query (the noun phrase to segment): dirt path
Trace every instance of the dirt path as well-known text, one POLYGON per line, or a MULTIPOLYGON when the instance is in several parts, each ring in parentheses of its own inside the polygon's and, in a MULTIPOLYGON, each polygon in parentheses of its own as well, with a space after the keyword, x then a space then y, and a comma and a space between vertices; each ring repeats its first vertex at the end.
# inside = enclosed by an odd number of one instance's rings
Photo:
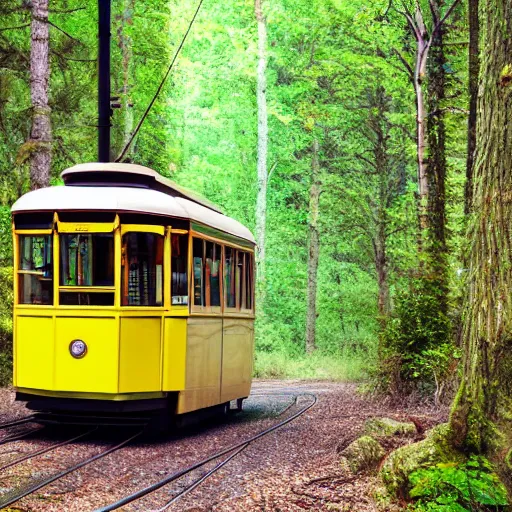
MULTIPOLYGON (((269 427, 294 410, 278 415, 293 402, 293 397, 309 391, 319 397, 316 406, 292 423, 254 443, 203 484, 174 505, 168 510, 193 512, 270 511, 277 512, 310 510, 327 511, 338 510, 360 512, 377 510, 372 493, 376 478, 365 473, 354 478, 339 462, 339 452, 361 433, 367 419, 374 416, 385 416, 403 420, 413 416, 427 428, 445 419, 445 413, 425 407, 397 408, 363 399, 353 384, 260 381, 253 385, 253 395, 246 403, 245 412, 229 418, 226 422, 206 426, 165 439, 146 441, 130 446, 64 478, 15 504, 21 511, 90 511, 159 480, 168 474, 183 468, 226 446, 236 443, 269 427)), ((6 470, 0 477, 0 487, 4 490, 34 474, 42 475, 54 472, 99 451, 103 444, 102 440, 92 440, 67 447, 6 470)), ((121 509, 128 511, 150 511, 159 509, 183 486, 213 467, 213 463, 181 482, 171 484, 153 494, 121 509)), ((15 448, 18 456, 48 442, 37 439, 0 447, 0 463, 8 461, 15 448)), ((25 414, 23 408, 11 404, 11 391, 2 391, 0 406, 0 422, 25 414)), ((299 398, 299 406, 308 402, 309 397, 299 398)))

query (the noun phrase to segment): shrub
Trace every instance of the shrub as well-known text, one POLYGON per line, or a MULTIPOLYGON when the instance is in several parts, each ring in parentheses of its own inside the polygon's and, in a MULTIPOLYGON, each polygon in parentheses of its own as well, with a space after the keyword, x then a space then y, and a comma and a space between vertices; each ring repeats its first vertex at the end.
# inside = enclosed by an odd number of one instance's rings
POLYGON ((447 315, 440 311, 438 304, 439 291, 434 282, 425 278, 413 280, 407 289, 398 294, 394 312, 381 333, 380 365, 376 377, 382 382, 381 386, 392 393, 408 393, 414 390, 423 394, 441 393, 444 381, 454 366, 453 362, 458 356, 452 341, 451 322, 447 315))

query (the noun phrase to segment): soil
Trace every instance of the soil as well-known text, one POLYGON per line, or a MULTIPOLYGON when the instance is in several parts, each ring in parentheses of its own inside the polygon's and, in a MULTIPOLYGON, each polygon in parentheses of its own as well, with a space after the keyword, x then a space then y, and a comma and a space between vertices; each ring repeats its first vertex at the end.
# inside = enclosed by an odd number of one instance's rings
MULTIPOLYGON (((305 511, 350 511, 357 512, 399 510, 399 506, 379 504, 374 492, 380 483, 375 471, 355 475, 341 462, 339 453, 363 432, 365 420, 372 417, 387 417, 402 421, 414 421, 420 439, 423 431, 447 419, 447 410, 435 408, 427 404, 393 404, 366 398, 359 393, 355 385, 326 382, 282 381, 255 381, 251 397, 244 403, 244 412, 230 415, 223 419, 183 430, 166 437, 145 437, 59 480, 20 500, 8 510, 85 512, 97 509, 151 484, 210 455, 263 431, 296 412, 312 400, 308 393, 314 394, 318 400, 314 407, 292 422, 253 443, 205 481, 166 510, 192 512, 305 511)), ((100 430, 84 440, 70 444, 7 469, 0 474, 0 495, 56 473, 115 444, 133 432, 119 429, 108 431, 100 430)), ((198 479, 226 457, 221 458, 137 501, 118 510, 131 511, 155 511, 160 509, 180 491, 198 479)), ((0 445, 0 466, 20 456, 78 434, 77 429, 48 433, 46 429, 20 441, 0 445)), ((0 390, 0 424, 29 414, 23 405, 15 402, 13 390, 0 390)), ((413 440, 397 437, 385 441, 387 451, 413 440)), ((0 434, 0 442, 6 435, 26 430, 32 426, 16 427, 0 434)))

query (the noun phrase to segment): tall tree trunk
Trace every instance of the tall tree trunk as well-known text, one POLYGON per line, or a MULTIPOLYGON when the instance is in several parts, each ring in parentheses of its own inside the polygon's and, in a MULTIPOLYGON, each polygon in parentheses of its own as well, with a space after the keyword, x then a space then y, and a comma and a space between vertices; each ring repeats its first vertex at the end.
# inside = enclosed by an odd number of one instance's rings
POLYGON ((421 253, 423 245, 423 233, 426 229, 428 224, 427 219, 428 185, 428 164, 427 160, 428 148, 426 132, 427 114, 425 106, 425 101, 423 83, 426 77, 427 61, 430 48, 430 43, 421 11, 418 4, 415 15, 417 47, 413 81, 416 98, 417 122, 417 154, 418 176, 418 216, 420 232, 418 242, 418 248, 421 253))
POLYGON ((48 12, 48 0, 32 0, 31 42, 30 71, 30 78, 32 109, 32 124, 30 140, 30 178, 31 190, 49 186, 50 179, 52 135, 51 124, 51 111, 48 101, 48 89, 50 73, 49 60, 49 35, 48 12))
POLYGON ((375 165, 375 170, 378 177, 378 199, 375 216, 377 221, 373 243, 375 267, 377 275, 378 287, 378 310, 381 327, 384 327, 390 310, 390 303, 388 276, 388 266, 387 243, 389 223, 388 210, 390 199, 392 195, 392 172, 390 168, 388 149, 389 130, 388 121, 386 116, 389 112, 388 100, 384 87, 377 87, 374 98, 371 103, 374 114, 370 114, 369 123, 373 133, 373 158, 375 165))
POLYGON ((472 200, 472 179, 475 153, 476 143, 476 128, 477 106, 480 60, 479 51, 479 0, 469 0, 468 11, 469 33, 469 60, 468 64, 469 80, 469 106, 468 129, 466 176, 465 196, 464 211, 467 216, 470 213, 472 200))
POLYGON ((470 242, 468 281, 463 333, 464 351, 463 379, 452 410, 451 423, 455 446, 490 455, 508 477, 512 468, 512 431, 510 421, 512 410, 512 237, 512 60, 512 0, 486 0, 480 11, 483 49, 477 115, 476 154, 473 189, 473 216, 467 231, 470 242))
MULTIPOLYGON (((119 39, 122 56, 123 82, 121 97, 121 105, 123 116, 123 148, 128 144, 132 134, 134 121, 132 104, 130 99, 132 73, 131 69, 132 55, 132 40, 127 34, 127 29, 133 22, 132 20, 135 0, 125 0, 123 10, 121 27, 121 31, 119 39)), ((134 148, 133 144, 125 158, 129 158, 134 148)))
POLYGON ((319 201, 321 190, 319 154, 319 141, 315 139, 313 145, 312 169, 310 191, 309 214, 309 239, 308 272, 307 307, 306 330, 306 353, 312 353, 316 348, 316 324, 317 314, 316 310, 317 288, 317 284, 319 257, 319 228, 318 224, 319 212, 319 201))
MULTIPOLYGON (((446 75, 445 70, 446 62, 443 41, 444 28, 441 24, 432 37, 428 67, 428 85, 427 89, 428 103, 427 136, 429 149, 427 178, 428 182, 428 198, 427 207, 428 229, 428 240, 427 244, 429 277, 434 281, 438 304, 441 312, 446 313, 448 308, 447 298, 448 288, 447 264, 448 253, 446 239, 446 176, 447 172, 446 153, 446 131, 444 111, 444 106, 446 83, 446 75)), ((437 25, 440 18, 439 6, 436 2, 432 2, 432 10, 437 25)))
POLYGON ((255 12, 258 28, 258 52, 257 85, 258 131, 258 142, 257 169, 258 187, 256 213, 257 266, 257 287, 259 308, 262 309, 265 298, 265 252, 266 230, 267 196, 268 170, 267 166, 268 144, 268 119, 266 93, 267 83, 266 77, 267 61, 267 31, 266 18, 263 12, 263 0, 255 0, 255 12))

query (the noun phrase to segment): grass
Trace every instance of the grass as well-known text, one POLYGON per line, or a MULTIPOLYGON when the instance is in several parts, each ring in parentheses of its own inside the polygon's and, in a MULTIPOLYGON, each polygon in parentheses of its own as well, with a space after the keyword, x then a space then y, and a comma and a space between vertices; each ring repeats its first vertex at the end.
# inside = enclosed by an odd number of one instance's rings
POLYGON ((317 352, 310 355, 291 356, 283 352, 257 352, 255 360, 255 378, 286 379, 329 380, 341 382, 358 382, 364 380, 366 376, 366 370, 371 362, 367 353, 350 353, 334 355, 317 352))

